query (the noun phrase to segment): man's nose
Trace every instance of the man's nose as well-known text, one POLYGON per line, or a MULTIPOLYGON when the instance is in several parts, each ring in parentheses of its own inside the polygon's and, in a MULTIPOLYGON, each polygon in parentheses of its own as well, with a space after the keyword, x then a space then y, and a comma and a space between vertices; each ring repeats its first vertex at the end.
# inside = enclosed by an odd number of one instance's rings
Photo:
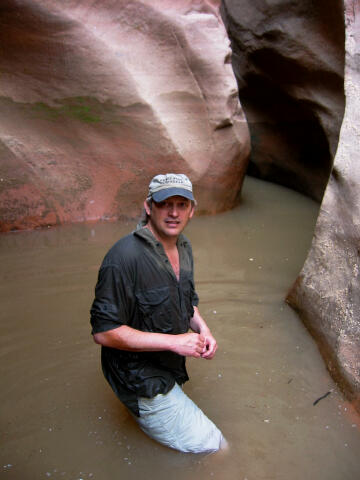
POLYGON ((179 213, 176 205, 170 205, 169 210, 169 215, 171 215, 173 217, 177 217, 179 213))

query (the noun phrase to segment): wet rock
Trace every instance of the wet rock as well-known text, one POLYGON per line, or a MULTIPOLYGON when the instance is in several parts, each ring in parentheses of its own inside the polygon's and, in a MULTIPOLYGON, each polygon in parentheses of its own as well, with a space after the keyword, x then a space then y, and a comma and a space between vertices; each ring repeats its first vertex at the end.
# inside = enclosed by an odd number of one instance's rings
POLYGON ((0 37, 2 48, 0 86, 1 90, 0 151, 0 231, 29 228, 50 224, 138 216, 150 177, 156 174, 174 171, 187 173, 194 182, 201 211, 213 213, 231 208, 237 201, 248 159, 249 149, 248 127, 239 102, 236 82, 231 68, 229 41, 219 14, 219 7, 215 1, 128 0, 93 2, 89 0, 28 0, 20 2, 4 0, 2 4, 0 37))
POLYGON ((222 0, 222 15, 232 43, 233 54, 232 61, 239 87, 241 101, 248 121, 251 134, 252 150, 248 173, 291 187, 320 201, 327 183, 336 150, 344 107, 343 77, 344 61, 344 37, 343 4, 342 0, 327 1, 259 0, 222 0))
POLYGON ((330 371, 342 386, 346 394, 360 413, 360 249, 360 138, 358 129, 360 124, 360 8, 357 0, 346 0, 346 56, 345 79, 346 108, 333 170, 325 193, 316 227, 312 246, 305 264, 294 286, 288 296, 288 302, 297 310, 316 339, 330 371))

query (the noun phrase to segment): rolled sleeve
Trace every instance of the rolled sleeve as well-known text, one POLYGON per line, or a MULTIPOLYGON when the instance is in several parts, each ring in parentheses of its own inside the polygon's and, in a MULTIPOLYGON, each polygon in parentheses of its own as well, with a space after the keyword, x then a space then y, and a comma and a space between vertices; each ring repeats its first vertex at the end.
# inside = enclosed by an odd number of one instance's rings
POLYGON ((192 294, 192 305, 193 307, 197 307, 199 303, 199 299, 198 295, 195 290, 194 290, 192 294))
POLYGON ((128 323, 129 315, 128 306, 129 302, 127 289, 121 272, 117 266, 110 265, 100 268, 98 279, 95 289, 95 297, 90 311, 91 317, 90 321, 92 326, 92 334, 103 332, 116 328, 128 323))

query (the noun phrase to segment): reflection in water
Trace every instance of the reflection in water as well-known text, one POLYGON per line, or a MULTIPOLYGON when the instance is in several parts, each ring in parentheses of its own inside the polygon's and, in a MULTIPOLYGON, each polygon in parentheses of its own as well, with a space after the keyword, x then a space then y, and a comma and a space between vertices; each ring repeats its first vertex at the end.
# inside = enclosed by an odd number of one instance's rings
POLYGON ((223 431, 231 446, 228 456, 199 456, 172 451, 155 443, 142 434, 107 385, 100 371, 99 350, 90 337, 89 313, 98 268, 104 254, 115 241, 133 228, 133 224, 114 224, 80 225, 0 236, 1 276, 1 426, 2 438, 0 471, 1 478, 25 480, 47 478, 112 480, 117 479, 198 479, 298 480, 306 478, 321 480, 353 480, 359 476, 360 437, 356 422, 326 370, 315 345, 294 313, 283 301, 287 290, 298 274, 309 247, 318 206, 310 200, 284 188, 247 178, 244 187, 242 204, 236 210, 214 217, 195 218, 187 230, 194 249, 197 285, 201 309, 219 343, 217 357, 211 361, 191 359, 188 363, 191 380, 184 389, 223 431), (329 395, 313 405, 314 401, 329 391, 329 395))

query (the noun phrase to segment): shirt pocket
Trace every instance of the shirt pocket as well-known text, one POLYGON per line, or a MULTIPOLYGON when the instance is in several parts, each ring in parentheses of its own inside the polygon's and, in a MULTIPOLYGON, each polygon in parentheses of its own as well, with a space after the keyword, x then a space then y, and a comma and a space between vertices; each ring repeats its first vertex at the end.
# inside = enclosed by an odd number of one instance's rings
POLYGON ((173 324, 171 310, 170 292, 168 287, 162 287, 160 288, 152 289, 136 293, 136 296, 139 309, 142 315, 144 330, 152 332, 167 333, 171 333, 173 329, 173 324))

